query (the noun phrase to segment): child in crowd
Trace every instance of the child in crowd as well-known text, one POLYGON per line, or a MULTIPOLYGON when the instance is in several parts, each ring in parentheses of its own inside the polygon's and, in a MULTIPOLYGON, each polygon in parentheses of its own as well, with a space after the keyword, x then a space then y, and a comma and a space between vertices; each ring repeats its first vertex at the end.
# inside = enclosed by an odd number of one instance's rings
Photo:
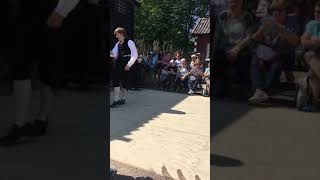
POLYGON ((196 62, 190 72, 186 74, 186 75, 182 77, 182 80, 184 80, 188 77, 189 77, 188 84, 189 91, 188 94, 194 94, 197 89, 198 89, 198 85, 201 84, 202 79, 204 72, 203 74, 202 63, 200 62, 196 62))
POLYGON ((177 91, 184 90, 187 88, 188 80, 188 78, 184 78, 186 79, 182 80, 182 76, 183 77, 189 72, 189 68, 188 68, 186 59, 181 59, 181 65, 178 69, 178 70, 176 78, 176 83, 177 89, 176 89, 177 91))
POLYGON ((160 88, 161 90, 168 89, 169 89, 170 86, 172 82, 176 76, 177 69, 175 63, 171 61, 168 66, 167 66, 162 70, 160 80, 160 88))

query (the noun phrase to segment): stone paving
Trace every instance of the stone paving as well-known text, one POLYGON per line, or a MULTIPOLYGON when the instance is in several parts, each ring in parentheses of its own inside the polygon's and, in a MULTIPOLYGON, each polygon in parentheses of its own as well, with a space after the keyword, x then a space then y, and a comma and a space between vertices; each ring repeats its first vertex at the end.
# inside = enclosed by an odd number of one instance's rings
POLYGON ((171 177, 175 179, 182 179, 191 180, 195 179, 210 180, 210 99, 202 96, 190 96, 183 94, 150 90, 144 90, 140 91, 129 91, 127 103, 125 106, 110 110, 111 118, 111 130, 110 155, 112 160, 143 169, 165 177, 171 177))

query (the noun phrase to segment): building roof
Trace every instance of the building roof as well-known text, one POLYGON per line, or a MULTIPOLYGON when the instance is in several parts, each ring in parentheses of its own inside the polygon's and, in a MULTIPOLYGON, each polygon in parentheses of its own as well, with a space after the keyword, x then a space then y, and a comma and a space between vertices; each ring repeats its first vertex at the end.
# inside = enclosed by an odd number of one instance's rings
POLYGON ((199 35, 210 34, 210 18, 200 18, 197 22, 192 31, 192 34, 195 35, 199 35))

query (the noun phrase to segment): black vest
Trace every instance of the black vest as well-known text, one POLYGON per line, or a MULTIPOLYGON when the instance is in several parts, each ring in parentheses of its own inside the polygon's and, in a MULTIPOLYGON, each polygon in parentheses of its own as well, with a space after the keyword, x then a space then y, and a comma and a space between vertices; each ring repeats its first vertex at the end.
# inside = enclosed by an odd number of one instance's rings
POLYGON ((128 40, 127 37, 124 41, 124 42, 122 45, 119 41, 118 46, 118 59, 120 60, 124 60, 129 61, 129 60, 131 57, 131 51, 128 45, 129 38, 128 40))

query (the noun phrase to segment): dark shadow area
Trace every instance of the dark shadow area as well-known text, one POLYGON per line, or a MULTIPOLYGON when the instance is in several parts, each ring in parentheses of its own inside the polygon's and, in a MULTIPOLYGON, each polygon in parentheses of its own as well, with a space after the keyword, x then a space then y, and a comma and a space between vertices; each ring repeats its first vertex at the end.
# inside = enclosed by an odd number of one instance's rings
POLYGON ((239 167, 244 165, 244 163, 242 161, 232 158, 220 155, 212 154, 210 156, 210 162, 211 166, 224 167, 239 167))
MULTIPOLYGON (((182 115, 187 114, 184 112, 171 109, 175 106, 189 96, 186 94, 182 94, 166 92, 145 89, 142 91, 128 91, 129 96, 125 105, 121 107, 110 109, 110 113, 111 117, 110 121, 110 141, 116 140, 120 140, 128 142, 131 140, 125 137, 131 134, 131 132, 135 131, 163 113, 182 115)), ((113 97, 111 94, 111 100, 113 97)))
POLYGON ((246 103, 240 101, 236 101, 229 99, 217 99, 219 100, 214 100, 211 104, 211 117, 213 121, 212 123, 211 121, 211 130, 210 128, 211 134, 211 138, 212 138, 219 133, 234 123, 247 113, 254 108, 250 106, 246 103))
POLYGON ((110 179, 113 180, 155 180, 153 178, 147 177, 139 177, 135 178, 130 176, 118 175, 113 178, 110 179))
MULTIPOLYGON (((9 180, 28 179, 38 180, 75 179, 83 180, 92 179, 106 179, 105 169, 107 168, 109 122, 105 107, 106 95, 105 85, 96 85, 95 90, 84 92, 80 92, 62 89, 58 91, 53 103, 52 112, 49 121, 49 127, 48 134, 42 137, 32 138, 31 141, 24 141, 14 146, 0 147, 0 171, 1 169, 0 179, 11 179, 9 180)), ((14 96, 0 96, 1 117, 0 126, 0 136, 5 135, 14 119, 14 96)), ((34 111, 39 103, 38 93, 36 90, 33 95, 35 99, 33 102, 34 111)))
POLYGON ((183 115, 181 114, 186 114, 186 113, 182 111, 172 110, 172 109, 167 112, 165 113, 174 114, 178 114, 183 115))

